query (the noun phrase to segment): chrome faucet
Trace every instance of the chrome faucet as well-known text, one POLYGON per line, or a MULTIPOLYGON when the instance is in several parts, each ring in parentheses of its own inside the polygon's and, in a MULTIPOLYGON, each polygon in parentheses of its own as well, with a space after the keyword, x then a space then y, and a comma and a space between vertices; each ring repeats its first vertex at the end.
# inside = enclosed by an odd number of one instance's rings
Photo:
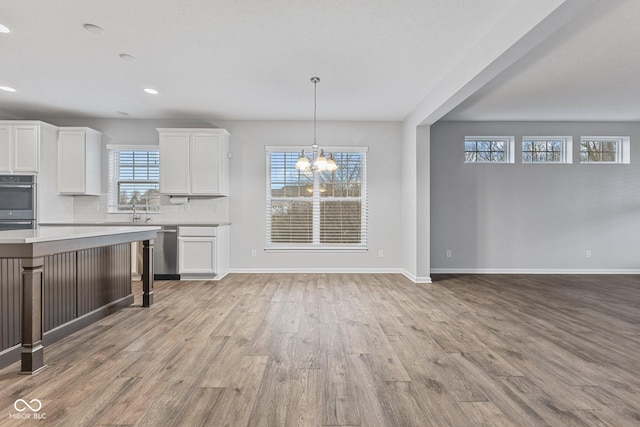
POLYGON ((139 214, 137 212, 136 205, 134 204, 132 205, 133 209, 133 214, 132 221, 133 223, 137 223, 141 218, 139 214))

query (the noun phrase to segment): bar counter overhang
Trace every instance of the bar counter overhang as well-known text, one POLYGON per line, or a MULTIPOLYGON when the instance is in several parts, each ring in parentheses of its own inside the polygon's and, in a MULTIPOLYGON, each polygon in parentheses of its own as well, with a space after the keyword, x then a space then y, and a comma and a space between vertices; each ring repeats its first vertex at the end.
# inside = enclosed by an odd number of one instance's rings
POLYGON ((153 303, 153 243, 159 226, 88 227, 77 227, 40 227, 33 230, 0 231, 0 368, 21 359, 21 374, 33 374, 45 367, 44 346, 56 341, 100 319, 113 312, 132 304, 131 277, 131 242, 143 241, 143 307, 150 307, 153 303))

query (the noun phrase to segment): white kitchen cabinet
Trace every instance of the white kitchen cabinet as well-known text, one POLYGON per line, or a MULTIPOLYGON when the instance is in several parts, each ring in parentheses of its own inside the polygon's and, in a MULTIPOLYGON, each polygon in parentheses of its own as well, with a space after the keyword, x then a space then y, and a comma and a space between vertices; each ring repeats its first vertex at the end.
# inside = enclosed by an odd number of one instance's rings
POLYGON ((40 162, 40 129, 42 125, 52 126, 41 122, 23 121, 0 121, 0 172, 14 174, 37 174, 40 162))
POLYGON ((228 240, 228 226, 179 226, 178 231, 178 272, 182 279, 219 279, 228 273, 228 253, 229 249, 228 240))
POLYGON ((176 195, 190 195, 190 173, 189 169, 190 161, 190 135, 187 131, 181 132, 160 132, 159 141, 160 163, 160 192, 165 194, 176 195))
POLYGON ((160 167, 160 193, 170 195, 215 196, 228 196, 228 169, 229 133, 223 129, 159 128, 160 167))
POLYGON ((59 194, 70 195, 101 195, 101 132, 85 127, 80 128, 76 127, 71 128, 59 127, 57 153, 57 190, 59 194))
POLYGON ((216 227, 185 227, 181 226, 178 230, 179 262, 179 274, 205 274, 214 275, 216 271, 216 227))
POLYGON ((74 209, 73 199, 57 195, 57 149, 58 127, 45 122, 33 120, 0 120, 0 174, 19 174, 36 176, 37 212, 37 219, 38 223, 55 222, 72 222, 74 209))

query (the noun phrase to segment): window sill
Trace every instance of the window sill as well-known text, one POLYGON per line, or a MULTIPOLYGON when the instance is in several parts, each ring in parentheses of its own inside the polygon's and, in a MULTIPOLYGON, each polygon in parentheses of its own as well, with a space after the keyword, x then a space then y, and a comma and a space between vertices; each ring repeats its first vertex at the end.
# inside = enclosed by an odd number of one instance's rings
POLYGON ((368 252, 368 247, 356 247, 352 246, 348 247, 333 247, 329 246, 321 247, 308 247, 284 246, 282 247, 267 247, 263 250, 266 252, 281 253, 302 253, 306 252, 313 253, 363 253, 368 252))

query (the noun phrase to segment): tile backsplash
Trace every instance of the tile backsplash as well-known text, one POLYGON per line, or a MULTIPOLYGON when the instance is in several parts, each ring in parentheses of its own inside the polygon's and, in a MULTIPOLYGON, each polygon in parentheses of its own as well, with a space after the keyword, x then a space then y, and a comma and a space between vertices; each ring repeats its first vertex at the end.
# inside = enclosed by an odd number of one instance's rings
MULTIPOLYGON (((161 196, 160 205, 160 210, 147 213, 143 211, 139 212, 142 222, 148 217, 151 223, 172 222, 192 223, 229 221, 228 214, 228 197, 208 198, 189 198, 189 203, 178 205, 170 204, 168 196, 161 196)), ((74 222, 130 222, 132 218, 132 212, 114 213, 108 213, 108 195, 104 193, 100 196, 89 196, 75 197, 74 204, 74 222)))

